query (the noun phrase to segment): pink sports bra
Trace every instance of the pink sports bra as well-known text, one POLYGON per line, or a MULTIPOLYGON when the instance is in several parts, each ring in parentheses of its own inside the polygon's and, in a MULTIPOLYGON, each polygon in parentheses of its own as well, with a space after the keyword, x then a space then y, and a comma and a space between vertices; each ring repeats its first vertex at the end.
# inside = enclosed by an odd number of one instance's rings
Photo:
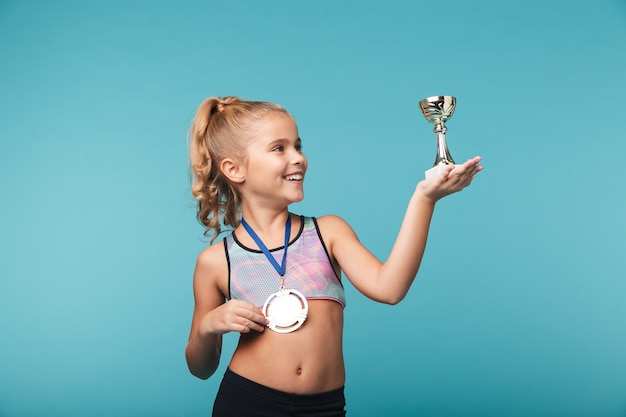
MULTIPOLYGON (((345 307, 346 303, 344 287, 332 266, 315 218, 301 216, 301 224, 299 232, 289 245, 286 263, 285 282, 285 288, 298 290, 308 299, 326 299, 335 301, 345 307)), ((261 251, 246 247, 239 242, 233 232, 224 238, 225 251, 228 263, 229 283, 229 298, 248 301, 258 307, 262 307, 268 297, 279 289, 281 280, 279 275, 261 251)), ((281 260, 284 247, 269 250, 275 258, 281 260)))

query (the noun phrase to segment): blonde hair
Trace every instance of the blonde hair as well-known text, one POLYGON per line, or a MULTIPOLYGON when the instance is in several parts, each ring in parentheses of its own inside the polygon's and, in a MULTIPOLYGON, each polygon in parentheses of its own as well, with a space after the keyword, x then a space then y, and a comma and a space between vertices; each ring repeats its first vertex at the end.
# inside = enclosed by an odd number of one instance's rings
POLYGON ((254 131, 254 124, 271 112, 288 112, 281 106, 270 102, 245 101, 233 96, 227 97, 214 97, 206 99, 199 107, 190 129, 190 159, 193 178, 191 191, 197 202, 197 220, 205 226, 204 236, 211 236, 212 243, 222 231, 222 225, 236 228, 239 224, 240 196, 236 188, 221 172, 220 165, 225 158, 240 160, 245 159, 247 143, 254 131))

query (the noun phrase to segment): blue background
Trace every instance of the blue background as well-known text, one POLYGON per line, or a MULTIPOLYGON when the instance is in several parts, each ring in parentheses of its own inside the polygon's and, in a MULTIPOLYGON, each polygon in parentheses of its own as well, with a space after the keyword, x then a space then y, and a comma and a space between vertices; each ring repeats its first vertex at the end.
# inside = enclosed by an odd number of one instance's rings
MULTIPOLYGON (((615 0, 581 1, 523 0, 339 2, 331 1, 0 1, 0 416, 208 416, 220 377, 201 382, 189 374, 183 357, 193 306, 191 280, 196 256, 205 246, 190 194, 186 134, 198 104, 208 96, 232 95, 281 103, 295 115, 310 164, 305 200, 292 210, 309 215, 337 214, 347 219, 367 246, 383 260, 388 255, 410 195, 434 159, 435 137, 416 106, 421 97, 446 94, 458 97, 456 114, 448 123, 448 143, 456 161, 482 154, 485 168, 471 188, 438 203, 422 269, 407 298, 397 307, 375 304, 347 285, 345 345, 348 411, 351 416, 626 416, 626 225, 624 97, 626 93, 626 2, 615 0)), ((218 374, 222 374, 237 338, 229 335, 218 374)))

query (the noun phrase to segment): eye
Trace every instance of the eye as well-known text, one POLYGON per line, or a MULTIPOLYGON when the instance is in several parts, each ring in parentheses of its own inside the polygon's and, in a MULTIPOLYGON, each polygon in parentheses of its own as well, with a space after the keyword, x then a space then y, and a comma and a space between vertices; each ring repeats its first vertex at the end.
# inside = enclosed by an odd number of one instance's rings
POLYGON ((272 151, 276 152, 280 152, 284 151, 284 146, 282 145, 278 145, 273 148, 272 147, 272 151))

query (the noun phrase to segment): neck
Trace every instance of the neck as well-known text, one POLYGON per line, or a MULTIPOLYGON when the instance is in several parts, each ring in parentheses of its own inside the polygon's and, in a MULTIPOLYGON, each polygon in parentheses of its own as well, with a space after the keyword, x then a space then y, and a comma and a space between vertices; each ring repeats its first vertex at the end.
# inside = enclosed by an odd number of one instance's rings
MULTIPOLYGON (((284 236, 287 218, 290 214, 287 208, 281 211, 261 210, 247 211, 242 208, 242 213, 243 217, 249 225, 267 247, 271 249, 284 245, 284 236)), ((256 246, 253 240, 241 225, 236 232, 239 239, 247 246, 256 246)))
POLYGON ((286 207, 281 210, 265 209, 256 209, 252 210, 248 209, 244 206, 242 209, 242 216, 246 221, 257 233, 270 234, 270 235, 277 231, 283 232, 284 230, 286 221, 289 214, 288 208, 286 207))

